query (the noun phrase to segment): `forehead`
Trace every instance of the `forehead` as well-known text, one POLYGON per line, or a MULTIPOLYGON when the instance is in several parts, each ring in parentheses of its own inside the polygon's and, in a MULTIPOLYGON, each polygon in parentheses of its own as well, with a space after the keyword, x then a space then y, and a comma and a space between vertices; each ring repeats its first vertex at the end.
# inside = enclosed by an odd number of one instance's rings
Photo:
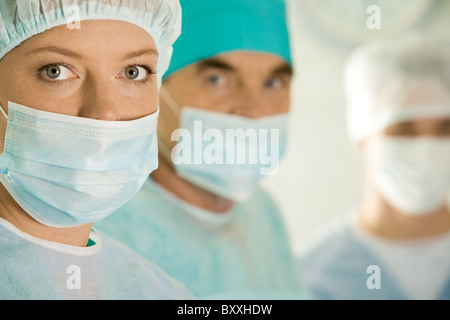
POLYGON ((421 125, 425 126, 426 125, 432 125, 449 124, 450 122, 450 116, 448 117, 433 117, 419 118, 407 120, 400 122, 392 124, 392 126, 411 125, 421 126, 421 125))
POLYGON ((194 64, 194 68, 198 71, 201 71, 210 68, 226 69, 239 74, 266 75, 277 72, 293 73, 291 67, 283 58, 272 54, 247 51, 236 51, 217 55, 208 59, 200 61, 194 64))
POLYGON ((450 89, 445 83, 442 79, 437 78, 433 76, 431 77, 423 77, 419 79, 406 81, 402 88, 401 92, 399 92, 399 95, 403 95, 402 103, 406 105, 417 105, 421 104, 425 105, 430 104, 450 104, 450 89))
POLYGON ((30 38, 23 42, 20 46, 13 50, 25 52, 34 50, 39 47, 57 47, 68 48, 75 52, 90 52, 105 56, 118 55, 145 47, 151 47, 156 49, 156 45, 153 39, 148 32, 134 24, 122 21, 114 20, 91 20, 89 21, 81 21, 79 29, 74 29, 70 28, 66 25, 57 26, 30 38))

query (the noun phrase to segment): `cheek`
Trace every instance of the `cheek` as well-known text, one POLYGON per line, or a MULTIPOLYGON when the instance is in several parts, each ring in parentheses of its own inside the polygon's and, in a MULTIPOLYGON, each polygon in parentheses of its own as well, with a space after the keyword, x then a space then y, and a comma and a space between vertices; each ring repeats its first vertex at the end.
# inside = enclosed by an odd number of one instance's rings
POLYGON ((155 85, 155 87, 151 89, 146 91, 143 95, 139 97, 139 102, 138 102, 142 109, 142 113, 148 114, 153 113, 157 111, 160 105, 159 95, 159 91, 157 87, 155 85))
POLYGON ((364 143, 362 147, 362 152, 364 159, 366 176, 371 183, 376 183, 377 176, 383 165, 382 148, 381 143, 378 139, 378 137, 374 137, 367 139, 364 143))
POLYGON ((284 96, 281 102, 281 105, 284 111, 289 111, 291 104, 291 100, 290 93, 289 89, 286 94, 284 96))
MULTIPOLYGON (((0 75, 0 102, 6 109, 8 101, 14 102, 25 106, 42 110, 53 112, 61 112, 56 106, 62 105, 79 90, 79 85, 64 86, 48 85, 37 80, 35 76, 31 76, 26 72, 21 73, 19 70, 13 77, 5 77, 0 75)), ((67 110, 63 113, 71 114, 67 110)))
POLYGON ((167 88, 174 99, 181 106, 189 106, 204 110, 208 110, 220 112, 229 112, 233 103, 234 95, 233 91, 228 88, 220 88, 206 83, 203 76, 186 72, 186 74, 173 79, 167 88))
POLYGON ((262 101, 264 104, 264 109, 268 115, 271 115, 288 112, 290 109, 290 105, 291 101, 290 97, 290 93, 288 89, 284 89, 277 92, 266 92, 262 101))
POLYGON ((142 86, 138 85, 118 83, 117 82, 109 89, 109 100, 110 105, 116 105, 121 111, 121 115, 128 119, 137 119, 153 113, 157 111, 159 106, 159 92, 156 84, 151 86, 145 85, 142 86))

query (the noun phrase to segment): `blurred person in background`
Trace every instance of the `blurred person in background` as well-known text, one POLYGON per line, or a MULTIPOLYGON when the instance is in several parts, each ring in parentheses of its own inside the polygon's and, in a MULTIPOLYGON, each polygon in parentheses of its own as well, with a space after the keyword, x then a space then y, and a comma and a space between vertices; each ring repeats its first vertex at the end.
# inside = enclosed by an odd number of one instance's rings
POLYGON ((298 254, 299 269, 306 287, 315 299, 450 299, 450 217, 448 203, 448 196, 450 184, 450 49, 447 39, 434 39, 421 35, 412 35, 389 41, 370 42, 357 49, 350 57, 345 74, 345 87, 348 106, 347 117, 350 137, 364 158, 366 178, 365 197, 356 209, 320 229, 304 243, 298 254))

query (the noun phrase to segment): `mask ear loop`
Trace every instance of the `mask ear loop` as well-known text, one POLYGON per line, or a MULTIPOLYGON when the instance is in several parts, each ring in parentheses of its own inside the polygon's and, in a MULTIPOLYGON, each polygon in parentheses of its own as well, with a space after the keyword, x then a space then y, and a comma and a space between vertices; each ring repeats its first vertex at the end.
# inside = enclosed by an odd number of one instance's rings
MULTIPOLYGON (((7 122, 8 120, 8 116, 2 106, 1 104, 0 106, 0 110, 3 115, 6 119, 7 122)), ((0 157, 2 156, 5 149, 5 144, 2 145, 4 146, 0 146, 0 157)), ((4 172, 1 172, 1 174, 4 174, 4 172)), ((6 136, 5 134, 5 138, 6 140, 6 136)), ((4 125, 7 126, 7 125, 8 124, 4 125)), ((3 140, 2 144, 4 142, 3 140)))
MULTIPOLYGON (((162 99, 176 117, 180 119, 181 108, 178 105, 171 96, 164 86, 161 86, 160 93, 161 101, 162 99)), ((170 148, 167 147, 161 140, 158 134, 158 141, 159 149, 162 155, 172 166, 173 163, 170 148)))
POLYGON ((160 90, 160 95, 162 99, 166 103, 169 108, 173 113, 173 114, 179 118, 180 118, 181 109, 169 93, 165 88, 163 85, 160 90))
POLYGON ((0 110, 4 117, 8 120, 8 116, 2 106, 0 104, 0 110))
POLYGON ((159 151, 163 157, 168 163, 172 165, 171 153, 170 151, 161 140, 158 136, 158 147, 159 151))

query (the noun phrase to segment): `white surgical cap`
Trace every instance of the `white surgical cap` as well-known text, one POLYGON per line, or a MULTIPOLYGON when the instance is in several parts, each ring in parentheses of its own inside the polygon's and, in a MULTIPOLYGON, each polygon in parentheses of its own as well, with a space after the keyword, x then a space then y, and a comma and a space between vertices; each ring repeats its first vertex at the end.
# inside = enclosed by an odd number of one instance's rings
POLYGON ((359 48, 351 55, 346 67, 344 75, 344 80, 347 103, 347 122, 350 138, 356 143, 384 129, 390 125, 404 121, 428 117, 450 117, 450 47, 448 39, 438 39, 416 34, 389 41, 380 41, 367 43, 359 48), (426 104, 414 105, 409 99, 413 94, 417 94, 426 83, 437 84, 445 90, 449 99, 438 104, 426 104))
POLYGON ((172 52, 172 45, 181 33, 181 8, 178 0, 0 0, 0 59, 14 48, 29 38, 57 26, 71 24, 75 21, 90 20, 119 20, 135 24, 148 32, 156 43, 159 54, 157 70, 159 84, 170 63, 172 52))

